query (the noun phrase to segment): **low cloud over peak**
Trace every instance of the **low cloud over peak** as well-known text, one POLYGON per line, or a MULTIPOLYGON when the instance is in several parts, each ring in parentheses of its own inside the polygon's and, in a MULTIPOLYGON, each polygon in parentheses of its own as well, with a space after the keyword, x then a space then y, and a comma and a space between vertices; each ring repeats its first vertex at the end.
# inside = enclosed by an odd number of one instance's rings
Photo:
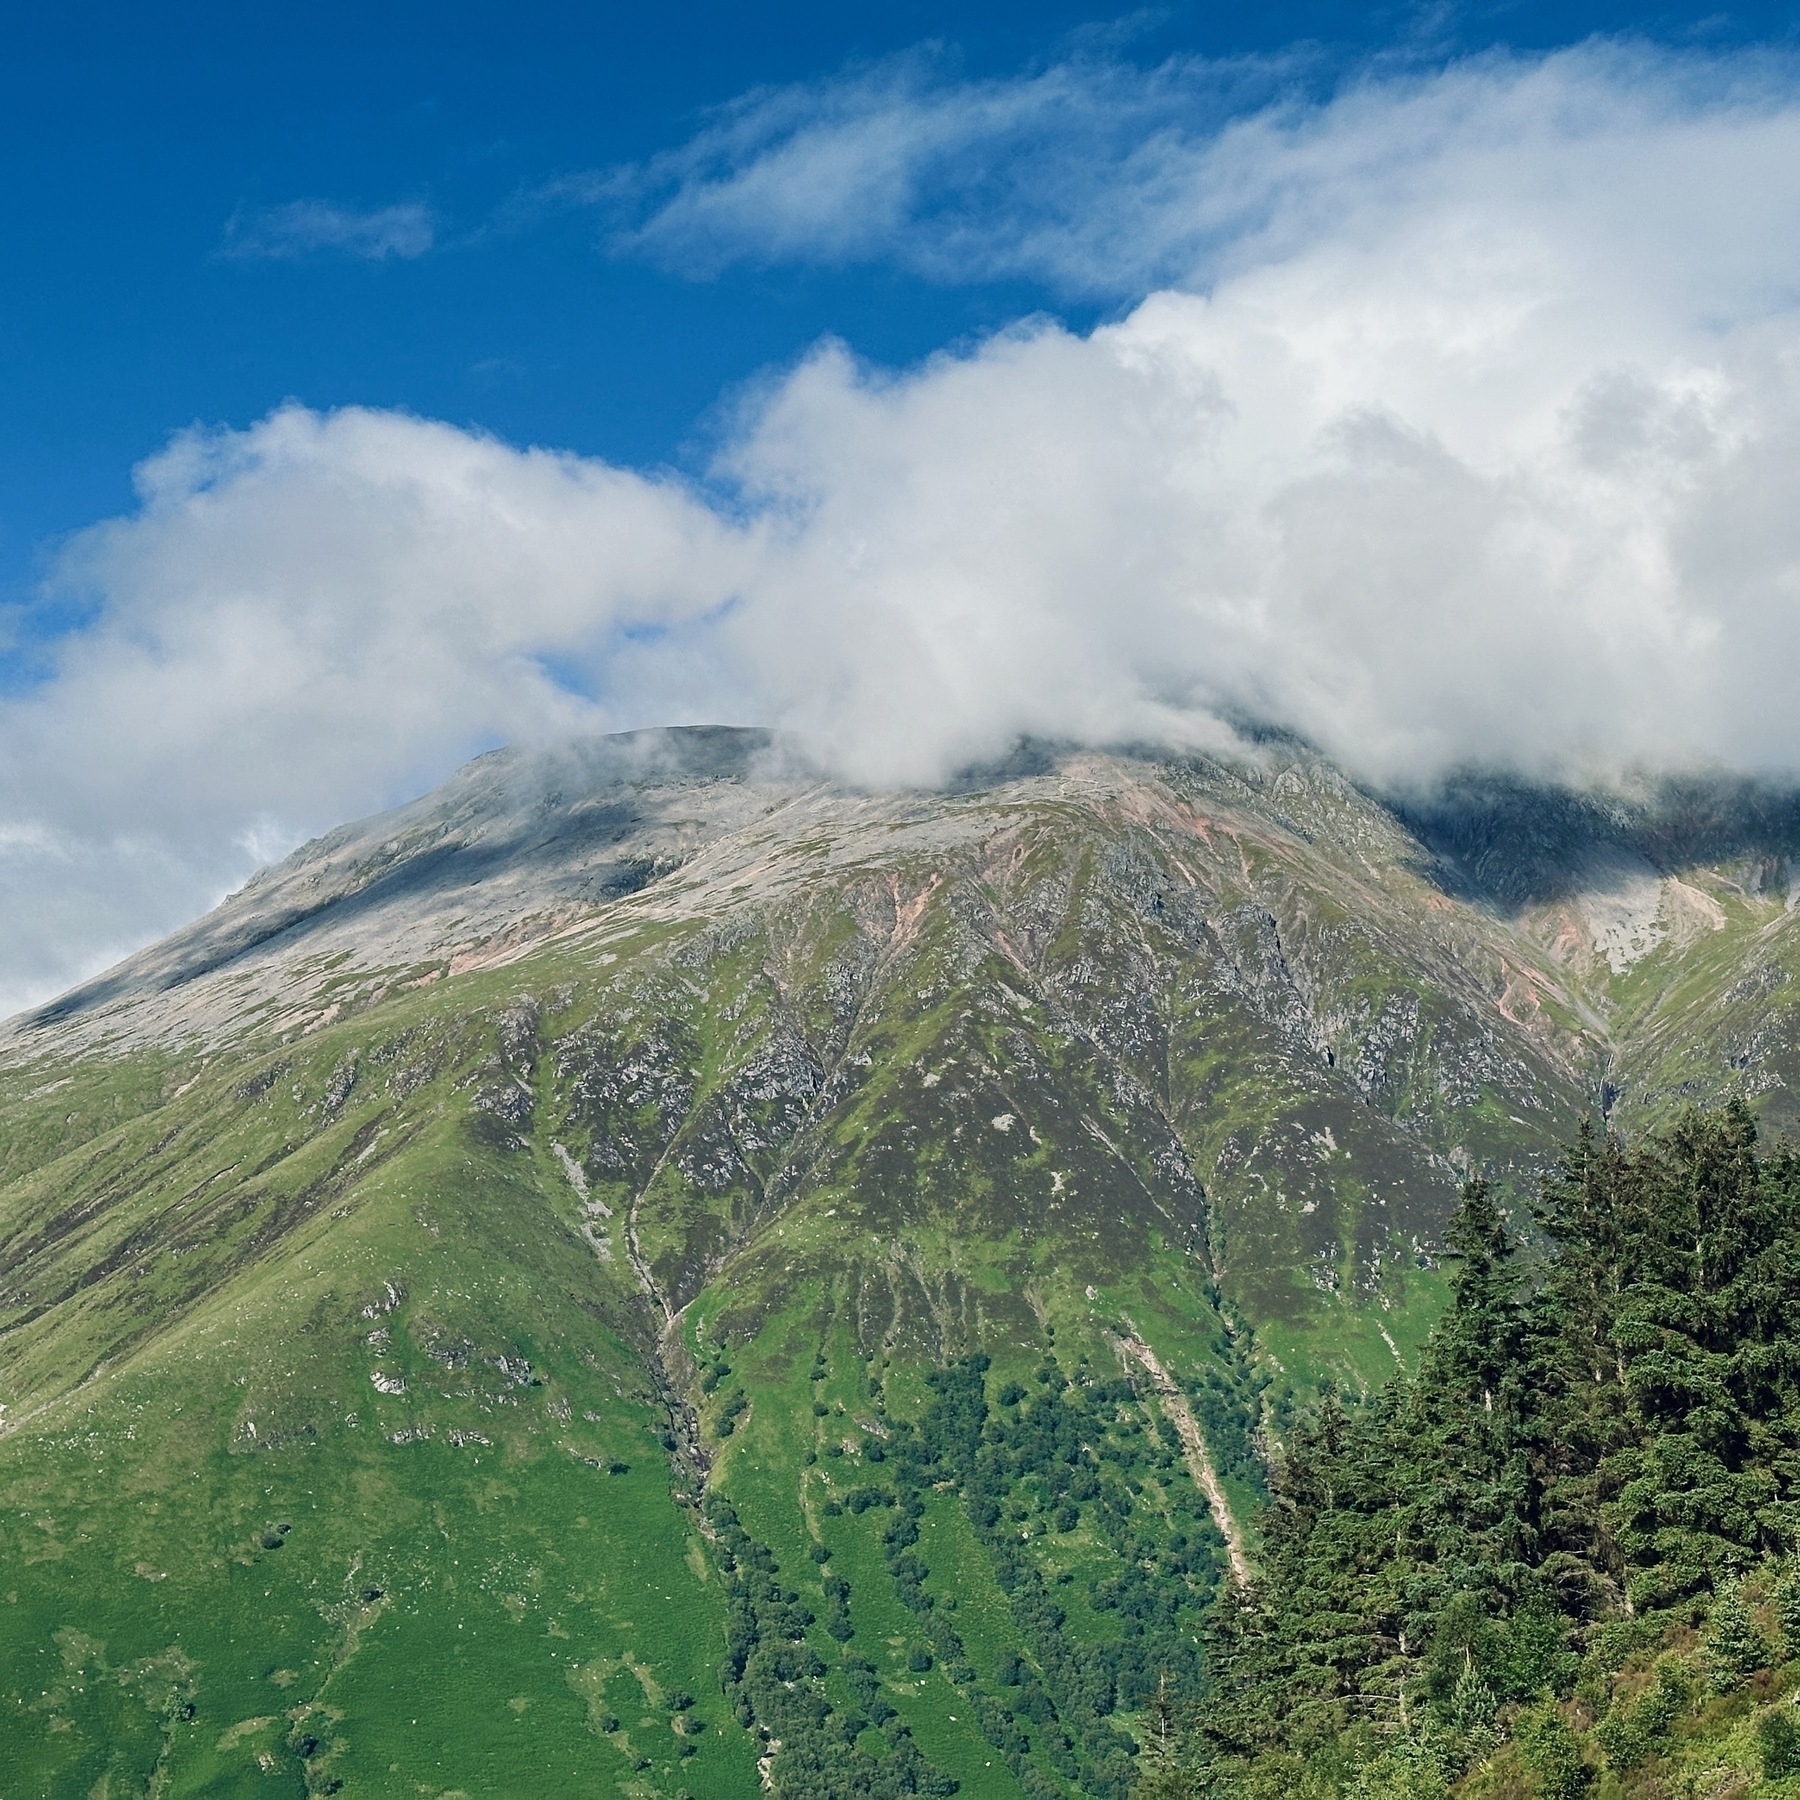
POLYGON ((1018 736, 1214 745, 1245 715, 1299 732, 1370 781, 1416 787, 1472 762, 1576 779, 1711 760, 1762 771, 1800 771, 1791 682, 1800 640, 1800 83, 1787 63, 1600 46, 1357 81, 1321 101, 1241 89, 1269 72, 1068 68, 975 90, 910 70, 856 75, 839 91, 754 97, 659 173, 661 199, 634 226, 642 249, 701 243, 716 257, 889 257, 962 279, 1033 268, 1075 290, 1133 295, 1116 320, 1085 335, 1039 320, 896 374, 829 343, 759 392, 703 483, 679 483, 395 414, 283 410, 246 431, 185 436, 141 473, 142 506, 72 545, 58 579, 93 612, 38 690, 0 705, 0 905, 13 943, 12 998, 25 1000, 204 903, 279 842, 388 801, 498 738, 712 719, 780 725, 857 780, 920 782, 1004 749, 1018 736), (1026 168, 1048 133, 1066 152, 1026 168))

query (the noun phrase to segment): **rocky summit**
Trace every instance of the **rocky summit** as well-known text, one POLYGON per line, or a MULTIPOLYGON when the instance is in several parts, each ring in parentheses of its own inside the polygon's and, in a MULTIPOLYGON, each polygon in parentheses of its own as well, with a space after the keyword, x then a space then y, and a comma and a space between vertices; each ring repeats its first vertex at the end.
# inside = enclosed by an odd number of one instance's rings
POLYGON ((1708 778, 1593 796, 1474 776, 1404 803, 1371 794, 1301 746, 1271 737, 1226 760, 1031 747, 930 793, 853 790, 764 732, 692 728, 491 753, 425 799, 312 842, 196 923, 0 1033, 0 1794, 1129 1794, 1157 1699, 1203 1693, 1206 1609, 1258 1556, 1253 1518, 1271 1456, 1327 1383, 1369 1393, 1411 1361, 1443 1304, 1442 1234, 1465 1178, 1483 1171, 1529 1236, 1528 1198, 1584 1118, 1638 1134, 1688 1102, 1743 1095, 1771 1135, 1800 1114, 1799 806, 1757 784, 1708 778))

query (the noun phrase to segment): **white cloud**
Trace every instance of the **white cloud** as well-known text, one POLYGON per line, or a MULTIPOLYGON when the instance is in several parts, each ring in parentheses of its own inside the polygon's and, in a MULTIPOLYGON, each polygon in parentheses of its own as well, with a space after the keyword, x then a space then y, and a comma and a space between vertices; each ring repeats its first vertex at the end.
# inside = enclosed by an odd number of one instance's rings
MULTIPOLYGON (((1065 237, 1012 229, 1010 204, 964 210, 973 267, 1095 268, 1107 242, 1139 272, 1185 256, 1190 274, 1085 338, 1040 321, 894 376, 826 344, 750 407, 704 491, 391 414, 281 412, 246 432, 185 436, 143 471, 140 510, 77 541, 60 575, 97 606, 41 689, 0 705, 0 942, 17 999, 190 912, 276 845, 419 787, 486 742, 559 730, 715 718, 784 724, 864 780, 927 780, 1022 733, 1217 742, 1223 717, 1247 713, 1303 731, 1368 778, 1409 783, 1469 760, 1569 774, 1706 759, 1800 771, 1800 503, 1800 90, 1777 65, 1706 62, 1601 46, 1536 61, 1499 59, 1275 107, 1191 134, 1154 208, 1129 161, 1068 203, 1065 237)), ((857 254, 952 255, 918 176, 857 254)), ((811 210, 777 207, 768 254, 837 254, 836 188, 808 176, 811 210)), ((863 77, 844 116, 878 111, 863 77)))
POLYGON ((423 786, 485 744, 593 726, 611 716, 574 686, 604 687, 613 632, 639 618, 676 625, 724 602, 745 540, 676 488, 575 458, 509 447, 441 424, 355 409, 324 417, 290 406, 245 433, 188 433, 139 471, 139 511, 84 534, 65 556, 59 582, 99 607, 97 624, 63 642, 53 677, 30 694, 0 703, 0 1004, 36 996, 199 909, 295 838, 423 786))
POLYGON ((292 260, 322 252, 335 252, 373 261, 419 258, 431 249, 435 240, 436 222, 429 208, 414 202, 362 210, 307 198, 262 211, 236 214, 226 225, 223 252, 229 258, 245 260, 292 260))
POLYGON ((1194 242, 1220 229, 1222 219, 1197 215, 1173 189, 1248 97, 1265 97, 1296 62, 1174 62, 1150 73, 1096 60, 1067 63, 1018 80, 944 81, 935 58, 917 52, 828 82, 753 92, 724 110, 691 142, 644 165, 560 184, 560 197, 638 213, 617 233, 616 246, 692 273, 711 274, 733 262, 897 260, 939 279, 963 280, 1027 274, 1079 292, 1135 293, 1188 272, 1194 242), (1178 224, 1164 216, 1174 204, 1185 211, 1178 224))
POLYGON ((1741 278, 1786 262, 1765 234, 1795 221, 1794 63, 1769 56, 1703 57, 1598 41, 1542 58, 1490 54, 1439 70, 1364 72, 1323 101, 1309 95, 1319 71, 1301 57, 1224 63, 1177 59, 1148 71, 1105 61, 1074 61, 1013 81, 948 82, 928 58, 902 58, 833 82, 751 93, 685 145, 639 169, 615 171, 579 190, 617 206, 634 197, 641 210, 616 242, 681 267, 708 273, 735 261, 895 261, 940 281, 1032 277, 1074 294, 1131 300, 1160 285, 1196 288, 1335 236, 1341 243, 1384 235, 1404 216, 1472 206, 1529 213, 1534 226, 1606 221, 1609 236, 1592 250, 1658 251, 1664 273, 1684 281, 1720 249, 1741 278), (1700 234, 1692 246, 1671 240, 1666 227, 1678 213, 1700 234), (1720 176, 1755 174, 1718 212, 1720 176))

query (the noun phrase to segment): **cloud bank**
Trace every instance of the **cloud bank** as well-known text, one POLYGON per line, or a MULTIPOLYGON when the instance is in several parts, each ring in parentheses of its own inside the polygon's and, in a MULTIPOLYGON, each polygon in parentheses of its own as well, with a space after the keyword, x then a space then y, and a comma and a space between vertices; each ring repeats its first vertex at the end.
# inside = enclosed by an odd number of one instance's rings
POLYGON ((14 1000, 47 990, 192 911, 295 837, 419 788, 485 743, 563 730, 716 719, 780 724, 857 780, 925 782, 1022 734, 1212 745, 1243 715, 1299 730, 1370 781, 1413 786, 1469 762, 1575 777, 1712 760, 1767 771, 1800 771, 1800 81, 1791 65, 1596 45, 1537 60, 1497 58, 1231 110, 1231 70, 1184 113, 1200 74, 1072 67, 1009 84, 934 86, 914 68, 858 75, 838 89, 753 98, 664 168, 640 247, 711 245, 714 257, 886 257, 967 277, 1017 270, 1135 301, 1085 337, 1041 319, 896 375, 828 343, 746 403, 706 483, 651 477, 395 414, 285 410, 244 432, 187 435, 140 472, 141 507, 75 541, 57 580, 94 610, 41 687, 0 707, 0 896, 14 1000), (1045 137, 1074 144, 1065 176, 1032 150, 1045 137), (955 172, 989 164, 978 192, 955 172))

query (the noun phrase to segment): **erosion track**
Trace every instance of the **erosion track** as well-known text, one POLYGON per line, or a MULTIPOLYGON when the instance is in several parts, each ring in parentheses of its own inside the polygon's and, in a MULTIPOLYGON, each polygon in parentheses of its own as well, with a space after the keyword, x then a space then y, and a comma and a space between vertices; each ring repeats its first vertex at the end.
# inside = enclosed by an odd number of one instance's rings
POLYGON ((1205 1440, 1186 1397, 1149 1345, 1134 1334, 1115 1339, 1120 1350, 1143 1366, 1152 1387, 1181 1440, 1189 1468, 1197 1487, 1204 1493, 1226 1543, 1233 1581, 1245 1585, 1252 1577, 1245 1539, 1227 1500, 1205 1440))

